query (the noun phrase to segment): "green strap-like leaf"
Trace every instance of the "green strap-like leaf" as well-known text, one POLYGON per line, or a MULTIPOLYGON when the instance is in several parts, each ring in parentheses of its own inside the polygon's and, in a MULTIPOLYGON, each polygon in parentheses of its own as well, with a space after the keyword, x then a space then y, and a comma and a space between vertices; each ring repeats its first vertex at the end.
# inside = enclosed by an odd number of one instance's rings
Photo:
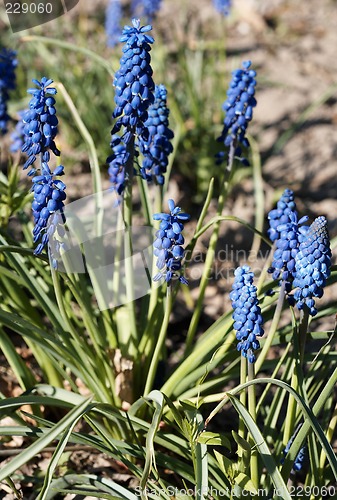
POLYGON ((280 472, 277 467, 273 457, 260 431, 255 422, 246 408, 236 397, 228 394, 228 397, 231 402, 244 421, 246 426, 253 438, 260 455, 268 472, 271 476, 274 485, 277 492, 275 498, 279 498, 283 500, 291 500, 291 496, 283 479, 280 472))

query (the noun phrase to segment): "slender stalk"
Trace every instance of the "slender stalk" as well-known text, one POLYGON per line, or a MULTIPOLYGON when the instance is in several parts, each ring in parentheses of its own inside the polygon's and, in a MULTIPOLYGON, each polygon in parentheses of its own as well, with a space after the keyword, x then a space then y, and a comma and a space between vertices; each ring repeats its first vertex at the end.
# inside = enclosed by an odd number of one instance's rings
POLYGON ((158 365, 161 352, 164 345, 165 340, 167 332, 167 329, 172 308, 172 293, 171 286, 168 284, 167 289, 165 308, 165 313, 159 334, 154 352, 151 361, 150 368, 149 368, 146 382, 144 392, 145 396, 151 391, 155 377, 158 365))
MULTIPOLYGON (((206 289, 214 260, 216 247, 218 240, 220 225, 220 221, 218 221, 214 224, 212 236, 211 236, 204 267, 199 288, 199 295, 186 337, 185 356, 190 352, 197 329, 198 324, 202 310, 202 306, 206 289)), ((225 202, 227 198, 231 174, 234 161, 234 156, 236 144, 236 141, 231 143, 228 158, 228 162, 225 170, 221 187, 221 191, 218 202, 217 216, 221 216, 225 202)))
MULTIPOLYGON (((246 382, 247 376, 247 359, 243 356, 241 354, 240 361, 240 384, 244 384, 246 382)), ((239 416, 239 424, 238 433, 241 437, 245 438, 245 432, 246 428, 243 420, 241 416, 239 416)), ((247 397, 246 395, 246 391, 242 391, 240 394, 240 401, 245 407, 246 405, 246 401, 247 397)))
MULTIPOLYGON (((303 393, 303 377, 302 366, 304 357, 304 353, 306 337, 307 332, 309 315, 308 310, 302 310, 300 316, 300 321, 298 331, 295 328, 294 335, 294 340, 295 348, 293 352, 295 356, 294 361, 294 369, 291 381, 291 386, 297 391, 306 399, 305 395, 303 393)), ((283 439, 284 446, 286 446, 293 434, 295 423, 297 405, 295 399, 289 394, 288 406, 287 409, 283 439)))

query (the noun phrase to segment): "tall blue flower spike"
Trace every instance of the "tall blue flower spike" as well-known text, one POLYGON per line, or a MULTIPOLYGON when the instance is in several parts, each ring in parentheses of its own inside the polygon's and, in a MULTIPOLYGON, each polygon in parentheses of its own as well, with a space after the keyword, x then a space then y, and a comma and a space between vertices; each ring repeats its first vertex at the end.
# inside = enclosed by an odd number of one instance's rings
POLYGON ((105 21, 105 29, 107 37, 107 43, 108 47, 112 47, 116 46, 119 42, 122 32, 121 26, 122 14, 122 8, 120 0, 109 0, 106 10, 105 21))
POLYGON ((16 52, 5 48, 2 48, 0 52, 0 134, 2 135, 7 132, 7 128, 8 122, 10 118, 7 112, 7 103, 9 99, 9 91, 14 90, 16 85, 16 77, 15 70, 17 66, 16 52))
POLYGON ((257 338, 263 336, 264 332, 262 327, 263 321, 260 308, 257 297, 257 290, 253 283, 254 275, 249 266, 243 266, 236 269, 235 273, 235 278, 230 295, 233 309, 234 328, 236 331, 236 337, 239 342, 236 349, 241 352, 244 357, 248 359, 248 362, 253 363, 257 360, 254 351, 261 347, 257 338))
POLYGON ((148 110, 148 118, 145 123, 148 133, 148 141, 140 141, 140 148, 144 156, 144 160, 140 172, 141 176, 149 182, 155 181, 160 185, 164 185, 164 175, 167 169, 169 154, 174 150, 171 141, 175 135, 169 127, 169 110, 167 107, 167 92, 164 85, 155 86, 155 101, 150 106, 148 110))
POLYGON ((161 6, 162 0, 132 0, 132 12, 135 17, 145 17, 148 22, 152 22, 153 19, 159 10, 161 6))
POLYGON ((272 265, 268 272, 272 273, 273 279, 277 279, 281 276, 281 280, 285 282, 285 292, 290 293, 295 273, 295 258, 299 250, 299 245, 308 229, 307 225, 300 227, 300 225, 308 220, 307 216, 303 217, 298 221, 298 217, 294 198, 294 194, 290 189, 286 189, 277 204, 277 208, 270 211, 268 216, 270 227, 268 231, 269 238, 275 243, 276 248, 274 253, 272 265))
POLYGON ((294 294, 294 298, 298 309, 308 308, 310 316, 315 316, 317 313, 314 297, 319 298, 323 296, 325 284, 327 279, 330 275, 331 261, 331 250, 326 218, 323 216, 316 218, 309 228, 300 244, 298 252, 295 259, 295 267, 296 275, 292 286, 297 289, 294 294))
POLYGON ((126 163, 130 158, 131 151, 135 155, 135 139, 142 141, 148 141, 148 134, 145 123, 148 118, 148 108, 154 101, 154 83, 152 77, 151 59, 150 55, 151 45, 154 39, 147 33, 153 28, 149 25, 140 27, 140 19, 133 19, 132 26, 125 26, 120 41, 125 43, 119 69, 116 73, 114 80, 116 106, 112 117, 117 119, 111 132, 112 136, 111 146, 114 153, 107 160, 107 164, 113 162, 113 171, 110 175, 112 180, 112 188, 121 195, 128 180, 125 171, 126 163), (122 134, 118 140, 116 136, 121 130, 122 134), (123 153, 123 146, 127 151, 128 155, 123 153), (124 175, 123 182, 118 181, 124 175), (114 176, 119 176, 115 183, 114 176), (117 150, 113 149, 118 146, 117 150))
POLYGON ((225 16, 229 16, 232 3, 232 1, 230 0, 213 0, 214 7, 215 7, 218 12, 225 16))
MULTIPOLYGON (((226 114, 224 121, 224 125, 222 133, 218 140, 219 142, 223 142, 226 147, 234 149, 234 154, 243 164, 248 165, 247 159, 242 156, 242 151, 241 146, 248 148, 249 142, 246 136, 247 127, 253 116, 253 109, 256 105, 255 93, 256 79, 255 81, 256 71, 251 69, 251 61, 244 61, 242 64, 242 69, 237 69, 232 72, 232 77, 227 94, 227 98, 223 105, 223 108, 226 114)), ((219 163, 223 161, 225 157, 225 152, 221 152, 216 155, 219 163)))
MULTIPOLYGON (((54 96, 57 92, 55 88, 50 86, 53 81, 44 77, 39 81, 34 79, 33 83, 38 87, 27 90, 32 96, 29 105, 29 109, 23 116, 25 140, 21 150, 29 155, 23 169, 31 168, 27 175, 32 176, 34 199, 32 205, 32 209, 35 223, 33 231, 34 243, 38 243, 34 252, 38 256, 47 244, 49 239, 56 231, 60 234, 63 230, 62 225, 64 221, 63 209, 66 196, 66 185, 56 177, 64 175, 64 167, 60 165, 52 172, 49 166, 50 152, 59 157, 60 153, 54 141, 57 132, 58 121, 56 116, 55 101, 54 96), (40 165, 34 166, 38 156, 40 165), (39 169, 41 175, 35 175, 39 169)), ((53 265, 56 266, 56 259, 53 257, 53 265)), ((57 244, 54 249, 57 251, 57 244)))
POLYGON ((188 284, 187 279, 181 274, 182 260, 184 256, 184 250, 183 245, 185 240, 182 234, 184 227, 184 222, 190 220, 190 215, 182 212, 180 207, 176 206, 174 201, 170 199, 168 202, 170 213, 158 213, 153 215, 153 220, 161 221, 159 230, 156 233, 156 238, 154 242, 154 254, 157 258, 156 266, 160 271, 152 280, 158 281, 164 277, 169 286, 175 276, 184 284, 188 284))

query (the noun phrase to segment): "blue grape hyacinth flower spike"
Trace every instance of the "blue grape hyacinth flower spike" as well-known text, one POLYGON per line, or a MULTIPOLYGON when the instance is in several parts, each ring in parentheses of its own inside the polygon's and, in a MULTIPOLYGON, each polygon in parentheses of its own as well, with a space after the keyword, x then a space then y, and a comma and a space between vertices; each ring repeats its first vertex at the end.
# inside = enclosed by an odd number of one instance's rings
POLYGON ((216 10, 221 14, 225 16, 229 16, 232 3, 232 1, 230 0, 213 0, 213 3, 216 10))
POLYGON ((132 0, 132 12, 135 17, 145 17, 147 20, 147 22, 152 22, 155 16, 160 9, 162 0, 132 0))
POLYGON ((174 201, 170 199, 168 202, 170 213, 158 213, 153 215, 153 220, 161 221, 159 230, 156 233, 156 238, 154 242, 154 254, 157 258, 156 265, 160 272, 154 276, 153 280, 158 281, 164 277, 168 285, 170 285, 174 277, 178 278, 181 283, 188 284, 187 279, 181 274, 182 260, 184 256, 184 250, 183 246, 185 241, 182 233, 184 228, 184 223, 190 219, 190 215, 182 212, 180 207, 176 206, 174 201))
POLYGON ((7 110, 7 105, 9 98, 9 91, 14 90, 16 85, 16 77, 15 70, 17 66, 16 52, 5 48, 0 49, 0 134, 4 135, 7 131, 7 126, 10 119, 7 110))
POLYGON ((159 85, 155 87, 155 101, 150 106, 148 110, 148 118, 145 123, 148 133, 148 139, 140 141, 140 148, 143 154, 144 158, 140 172, 141 176, 149 182, 154 181, 160 185, 164 185, 164 174, 166 173, 168 162, 168 158, 173 149, 171 142, 174 136, 173 132, 169 127, 169 110, 167 107, 167 91, 164 85, 159 85))
POLYGON ((127 145, 135 134, 140 135, 144 132, 144 124, 148 117, 147 109, 154 101, 154 83, 152 77, 153 72, 150 63, 151 59, 149 53, 154 40, 151 36, 147 34, 153 28, 149 25, 145 26, 140 26, 140 19, 132 19, 133 26, 125 26, 120 41, 125 43, 119 69, 116 73, 114 81, 115 90, 115 102, 116 106, 113 115, 117 120, 112 131, 112 135, 120 131, 122 127, 124 128, 123 139, 127 145))
POLYGON ((47 163, 42 163, 41 175, 37 175, 32 178, 33 186, 34 200, 32 204, 32 208, 34 219, 34 230, 33 228, 34 243, 39 242, 34 252, 36 255, 40 254, 48 242, 49 238, 54 234, 56 227, 59 231, 59 217, 63 217, 64 200, 67 198, 65 193, 66 185, 60 180, 56 179, 56 177, 64 175, 64 167, 60 164, 52 173, 47 163), (56 215, 54 219, 54 214, 56 215))
POLYGON ((309 228, 300 244, 298 252, 295 259, 295 269, 296 273, 293 285, 295 289, 294 297, 298 309, 308 309, 310 315, 313 316, 317 314, 317 310, 315 307, 315 298, 319 298, 323 296, 327 278, 330 276, 331 260, 331 250, 326 218, 323 216, 316 218, 309 228))
MULTIPOLYGON (((217 140, 223 142, 226 148, 229 148, 228 158, 230 159, 233 153, 243 164, 248 165, 247 159, 242 156, 242 147, 249 148, 249 142, 246 136, 247 127, 253 116, 253 110, 256 105, 255 93, 256 79, 255 81, 256 71, 251 69, 251 61, 243 61, 242 67, 232 72, 232 77, 227 94, 227 98, 223 105, 223 108, 226 114, 224 121, 224 125, 221 136, 217 140)), ((219 163, 222 163, 226 156, 225 152, 221 152, 216 155, 219 163)))
POLYGON ((241 352, 244 357, 247 358, 249 363, 253 363, 257 360, 254 351, 261 347, 257 338, 263 336, 264 332, 262 327, 263 321, 257 295, 257 290, 253 283, 254 275, 249 266, 243 266, 236 269, 235 273, 235 278, 230 295, 233 309, 234 328, 236 331, 236 337, 239 342, 236 349, 241 352))
POLYGON ((24 110, 18 111, 18 114, 20 118, 17 122, 14 130, 11 134, 11 140, 10 151, 13 153, 17 153, 15 152, 21 151, 23 145, 25 141, 25 125, 23 121, 24 116, 28 110, 24 110))
POLYGON ((105 29, 107 37, 107 47, 114 47, 119 43, 122 32, 121 26, 122 12, 121 0, 109 0, 106 10, 105 21, 105 29))
MULTIPOLYGON (((302 469, 307 459, 307 447, 305 443, 300 449, 295 459, 293 464, 292 469, 294 472, 299 471, 302 469)), ((301 426, 301 424, 300 424, 288 442, 282 453, 283 453, 283 456, 280 461, 281 465, 283 465, 286 457, 295 438, 301 426)))
MULTIPOLYGON (((37 88, 28 89, 28 93, 32 95, 29 105, 29 110, 24 113, 23 122, 24 143, 21 150, 29 156, 23 168, 31 167, 28 175, 32 177, 34 199, 32 205, 32 210, 34 218, 33 239, 37 245, 34 252, 35 256, 41 254, 51 237, 57 232, 61 237, 64 231, 63 225, 65 221, 63 212, 66 185, 56 177, 64 176, 64 166, 58 165, 52 173, 49 165, 50 151, 56 156, 61 155, 54 141, 57 133, 58 120, 56 116, 55 100, 54 96, 57 92, 55 88, 49 86, 54 82, 44 76, 41 81, 34 79, 33 82, 37 88), (34 165, 39 157, 38 166, 34 165)), ((52 265, 56 268, 59 244, 55 241, 52 258, 52 265)))
POLYGON ((268 216, 270 227, 268 231, 268 235, 275 245, 275 250, 272 264, 268 272, 272 274, 273 279, 281 278, 285 285, 285 291, 289 294, 292 288, 292 284, 295 274, 295 258, 299 250, 299 246, 309 227, 300 225, 308 220, 307 216, 302 217, 299 221, 294 198, 294 192, 286 188, 277 204, 277 208, 270 211, 268 216))

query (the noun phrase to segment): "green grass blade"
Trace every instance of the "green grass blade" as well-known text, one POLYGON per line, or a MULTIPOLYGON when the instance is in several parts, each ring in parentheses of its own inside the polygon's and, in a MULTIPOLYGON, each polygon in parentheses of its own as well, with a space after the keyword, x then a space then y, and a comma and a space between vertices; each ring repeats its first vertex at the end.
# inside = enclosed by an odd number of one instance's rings
POLYGON ((162 415, 163 411, 164 403, 164 395, 159 391, 155 390, 150 392, 143 400, 150 401, 154 402, 155 409, 150 427, 149 428, 146 439, 146 457, 143 475, 140 485, 141 489, 145 490, 148 479, 153 467, 156 468, 155 459, 154 440, 158 430, 162 415))
POLYGON ((55 439, 57 439, 61 433, 65 431, 73 422, 82 416, 93 408, 93 406, 90 402, 92 398, 90 397, 74 408, 50 430, 22 452, 21 454, 17 456, 3 467, 0 471, 0 482, 12 474, 39 453, 49 444, 55 439))
POLYGON ((49 463, 46 473, 44 482, 41 490, 36 500, 46 500, 47 496, 52 480, 54 472, 61 457, 67 444, 75 426, 79 420, 83 415, 79 415, 66 430, 59 441, 54 453, 49 463))
POLYGON ((262 434, 248 411, 237 398, 228 394, 229 399, 243 420, 248 430, 253 438, 257 448, 266 468, 272 479, 274 486, 278 493, 279 494, 275 497, 284 500, 291 500, 291 496, 283 479, 280 472, 277 467, 274 459, 264 439, 262 434))

